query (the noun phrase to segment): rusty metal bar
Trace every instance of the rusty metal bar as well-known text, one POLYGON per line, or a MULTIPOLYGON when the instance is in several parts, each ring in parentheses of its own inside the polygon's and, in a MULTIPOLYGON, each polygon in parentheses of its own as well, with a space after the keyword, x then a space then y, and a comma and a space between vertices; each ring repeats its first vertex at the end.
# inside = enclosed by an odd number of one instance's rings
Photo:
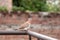
POLYGON ((29 35, 29 40, 32 40, 31 35, 29 35))
POLYGON ((38 39, 36 40, 44 40, 42 39, 36 38, 38 39))
POLYGON ((34 32, 30 31, 27 31, 27 34, 35 37, 40 39, 47 40, 59 40, 57 39, 44 35, 34 32))

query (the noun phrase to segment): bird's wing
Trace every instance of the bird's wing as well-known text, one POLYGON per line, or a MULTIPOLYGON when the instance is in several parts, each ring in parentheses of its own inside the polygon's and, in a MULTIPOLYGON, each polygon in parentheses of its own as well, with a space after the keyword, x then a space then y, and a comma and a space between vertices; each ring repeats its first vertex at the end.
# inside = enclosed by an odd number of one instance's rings
POLYGON ((30 27, 30 22, 28 21, 26 22, 25 23, 21 25, 19 29, 29 29, 30 27))

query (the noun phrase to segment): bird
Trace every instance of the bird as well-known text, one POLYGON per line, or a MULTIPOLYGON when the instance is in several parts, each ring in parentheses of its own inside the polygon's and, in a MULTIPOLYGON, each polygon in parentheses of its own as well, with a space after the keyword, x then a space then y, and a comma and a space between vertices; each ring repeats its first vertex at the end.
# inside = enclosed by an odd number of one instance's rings
POLYGON ((29 30, 31 27, 32 29, 31 24, 31 19, 27 19, 29 20, 27 21, 20 26, 19 30, 29 30))

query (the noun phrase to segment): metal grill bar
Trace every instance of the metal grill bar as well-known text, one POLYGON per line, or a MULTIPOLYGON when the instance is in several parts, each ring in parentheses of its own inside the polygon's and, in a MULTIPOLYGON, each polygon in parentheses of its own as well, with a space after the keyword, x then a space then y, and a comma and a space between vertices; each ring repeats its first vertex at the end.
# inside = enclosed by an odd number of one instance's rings
POLYGON ((45 35, 39 34, 35 32, 29 31, 27 31, 28 35, 35 36, 33 37, 40 38, 37 40, 41 39, 46 40, 59 40, 51 37, 49 37, 45 35))
POLYGON ((31 35, 29 35, 29 40, 32 40, 31 35))
POLYGON ((36 39, 39 40, 57 40, 59 39, 52 38, 41 34, 31 31, 27 30, 29 31, 25 30, 23 31, 0 31, 0 35, 29 35, 29 40, 32 40, 31 36, 38 38, 36 39))
POLYGON ((27 35, 27 33, 24 29, 24 31, 0 31, 0 35, 27 35))

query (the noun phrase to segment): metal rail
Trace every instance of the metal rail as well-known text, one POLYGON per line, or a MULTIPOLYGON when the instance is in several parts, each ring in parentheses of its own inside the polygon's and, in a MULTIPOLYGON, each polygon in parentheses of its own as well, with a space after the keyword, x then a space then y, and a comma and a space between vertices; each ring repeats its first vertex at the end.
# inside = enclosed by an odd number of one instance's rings
POLYGON ((27 33, 24 29, 24 31, 0 31, 0 35, 27 35, 27 33))
POLYGON ((38 38, 38 40, 40 39, 45 40, 59 40, 45 35, 43 35, 35 32, 29 31, 27 31, 27 34, 32 36, 38 38))
POLYGON ((38 38, 36 39, 39 40, 59 40, 51 37, 49 37, 44 35, 31 31, 27 30, 29 31, 25 30, 23 31, 0 31, 0 35, 29 35, 29 40, 32 40, 31 36, 38 38))

